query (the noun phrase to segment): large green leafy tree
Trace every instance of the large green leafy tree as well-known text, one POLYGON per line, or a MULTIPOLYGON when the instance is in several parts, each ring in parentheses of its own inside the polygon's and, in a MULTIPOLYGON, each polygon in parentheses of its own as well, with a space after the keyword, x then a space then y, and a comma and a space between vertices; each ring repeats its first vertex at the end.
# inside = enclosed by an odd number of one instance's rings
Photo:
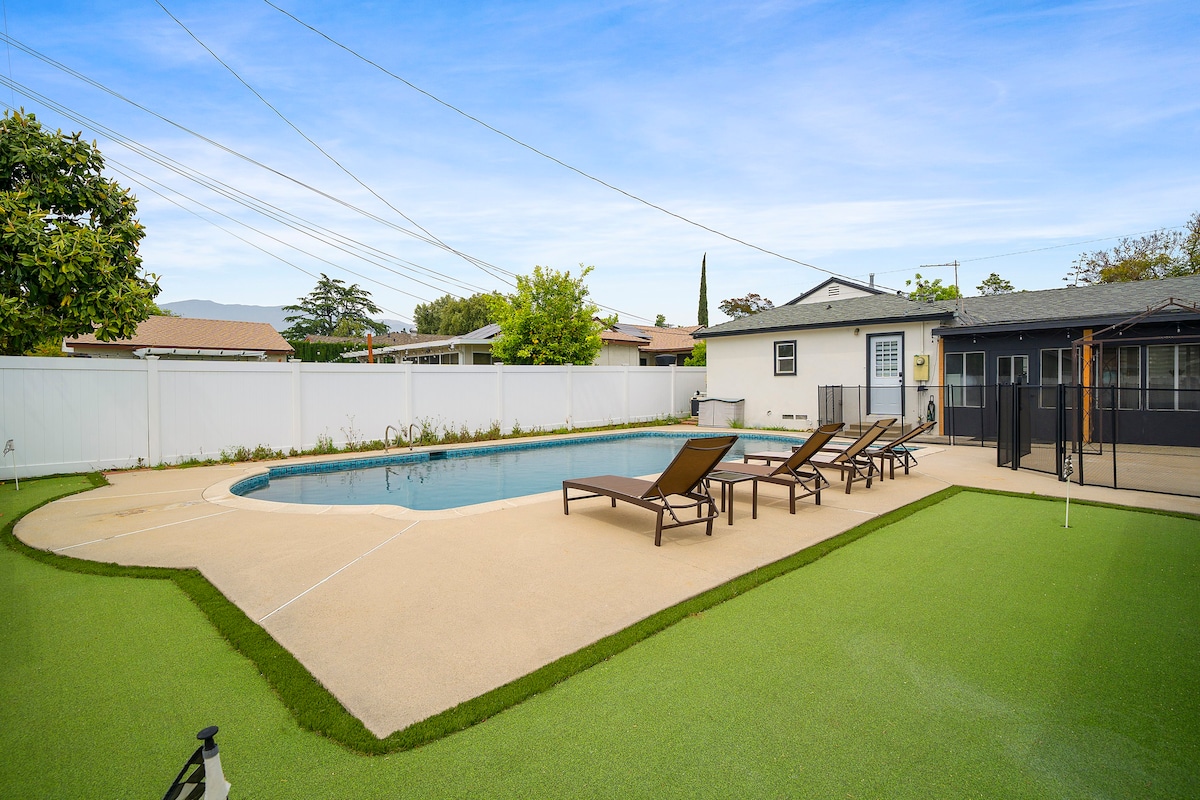
POLYGON ((370 298, 370 293, 354 284, 348 286, 341 279, 331 279, 322 273, 316 287, 310 294, 299 299, 298 304, 283 306, 283 310, 297 312, 284 318, 292 325, 283 332, 284 338, 300 340, 309 335, 332 335, 352 337, 362 336, 369 332, 379 335, 388 334, 388 325, 370 318, 369 314, 377 314, 382 311, 370 298))
POLYGON ((31 113, 11 112, 0 121, 0 355, 21 355, 41 344, 91 332, 104 342, 133 336, 139 323, 151 316, 159 289, 156 276, 142 274, 138 247, 145 231, 135 218, 137 202, 127 190, 102 175, 104 162, 99 150, 76 134, 47 131, 31 113))
POLYGON ((493 358, 508 364, 560 365, 568 363, 584 365, 592 364, 602 345, 599 335, 602 323, 595 321, 599 310, 591 300, 584 279, 594 268, 581 266, 582 270, 576 279, 570 273, 536 266, 531 276, 517 276, 517 292, 509 297, 492 296, 493 313, 502 335, 492 348, 493 358))
POLYGON ((1088 284, 1136 281, 1200 274, 1200 211, 1192 216, 1183 230, 1159 230, 1137 237, 1125 237, 1112 249, 1081 254, 1075 275, 1078 279, 1088 284))
POLYGON ((458 336, 478 329, 494 321, 492 300, 488 294, 476 294, 466 298, 457 298, 448 294, 427 303, 415 305, 413 317, 419 333, 458 336))

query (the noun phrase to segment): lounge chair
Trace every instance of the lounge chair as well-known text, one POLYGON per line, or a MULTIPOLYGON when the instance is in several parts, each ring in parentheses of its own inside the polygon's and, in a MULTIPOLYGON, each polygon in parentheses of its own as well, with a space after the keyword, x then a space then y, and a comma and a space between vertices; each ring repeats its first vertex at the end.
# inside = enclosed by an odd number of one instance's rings
POLYGON ((654 481, 610 475, 563 481, 563 496, 564 514, 569 514, 568 502, 593 497, 610 497, 614 509, 618 500, 656 511, 655 546, 661 546, 662 530, 706 522, 706 535, 712 536, 712 523, 719 513, 704 481, 705 477, 725 455, 737 439, 736 435, 689 439, 661 475, 654 481), (680 512, 696 508, 696 519, 681 519, 680 512), (575 489, 591 493, 574 497, 568 497, 568 489, 575 489), (664 514, 668 514, 673 522, 664 525, 664 514), (708 506, 708 514, 703 514, 704 506, 708 506))
POLYGON ((819 452, 844 427, 844 423, 835 423, 822 426, 812 433, 803 444, 799 445, 777 465, 725 462, 718 464, 716 470, 754 476, 752 495, 752 518, 757 519, 758 483, 765 482, 789 487, 789 513, 796 514, 797 486, 805 490, 799 497, 815 496, 815 504, 820 505, 820 489, 830 484, 819 471, 810 465, 810 459, 819 452))
POLYGON ((846 487, 845 492, 849 495, 853 482, 864 480, 869 489, 876 471, 874 461, 865 451, 896 421, 895 417, 878 421, 855 441, 843 449, 827 448, 824 452, 833 456, 824 458, 813 457, 809 462, 819 471, 823 469, 836 469, 840 471, 846 487))
POLYGON ((871 459, 879 459, 879 470, 882 476, 884 461, 888 462, 889 479, 894 479, 894 469, 897 461, 901 462, 905 475, 909 474, 910 466, 917 464, 917 459, 910 449, 904 445, 911 440, 934 427, 936 423, 931 420, 915 427, 907 433, 892 441, 876 447, 869 448, 866 453, 871 459))

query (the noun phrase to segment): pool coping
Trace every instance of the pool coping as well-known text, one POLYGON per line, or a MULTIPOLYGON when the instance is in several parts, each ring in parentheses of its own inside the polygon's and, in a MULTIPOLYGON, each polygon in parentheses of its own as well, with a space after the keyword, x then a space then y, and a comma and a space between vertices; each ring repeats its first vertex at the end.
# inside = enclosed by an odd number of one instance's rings
MULTIPOLYGON (((506 508, 515 508, 557 497, 560 489, 444 509, 422 510, 396 504, 364 504, 352 505, 291 503, 256 499, 235 493, 234 487, 280 470, 289 470, 288 474, 310 474, 351 470, 359 467, 353 465, 379 466, 393 459, 395 464, 424 463, 431 453, 446 453, 465 458, 497 451, 516 451, 558 446, 581 441, 609 441, 638 438, 710 438, 729 434, 719 431, 642 430, 608 431, 560 434, 529 440, 462 443, 411 448, 404 453, 378 455, 379 451, 331 456, 311 456, 284 460, 250 468, 244 474, 220 481, 204 489, 203 500, 229 508, 270 513, 356 515, 372 514, 389 519, 441 519, 482 514, 506 508), (325 467, 308 469, 302 467, 325 467)), ((758 439, 775 439, 782 443, 795 440, 803 441, 804 430, 793 435, 776 432, 749 431, 744 435, 758 439)))

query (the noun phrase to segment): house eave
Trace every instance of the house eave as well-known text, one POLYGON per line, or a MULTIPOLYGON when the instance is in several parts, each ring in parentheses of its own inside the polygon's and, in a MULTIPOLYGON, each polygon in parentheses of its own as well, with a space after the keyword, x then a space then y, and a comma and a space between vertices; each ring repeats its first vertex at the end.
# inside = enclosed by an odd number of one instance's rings
POLYGON ((711 329, 695 332, 694 337, 700 339, 733 336, 741 336, 818 329, 855 327, 874 325, 900 324, 912 322, 924 322, 947 319, 953 316, 950 312, 927 313, 902 316, 890 316, 860 319, 848 321, 795 324, 762 327, 745 330, 727 331, 715 331, 711 329))
MULTIPOLYGON (((1100 328, 1121 323, 1129 319, 1130 314, 1123 313, 1116 315, 1063 318, 1048 320, 1020 321, 954 326, 941 326, 931 331, 934 335, 943 337, 961 335, 999 334, 1025 331, 1085 328, 1100 328)), ((1159 316, 1148 317, 1139 324, 1150 324, 1200 320, 1200 315, 1180 312, 1170 312, 1159 316)))

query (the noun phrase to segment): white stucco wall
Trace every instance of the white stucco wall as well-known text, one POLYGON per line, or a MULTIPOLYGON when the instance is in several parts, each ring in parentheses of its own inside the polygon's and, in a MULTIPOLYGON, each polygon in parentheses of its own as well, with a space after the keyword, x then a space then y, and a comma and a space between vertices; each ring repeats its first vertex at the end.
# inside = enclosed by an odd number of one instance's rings
MULTIPOLYGON (((891 323, 879 325, 794 331, 707 338, 708 393, 710 397, 745 400, 745 423, 750 426, 816 427, 819 409, 818 387, 825 385, 859 386, 867 383, 867 337, 872 334, 903 333, 904 373, 911 373, 914 355, 924 354, 930 357, 930 385, 940 384, 941 378, 936 341, 931 332, 937 323, 891 323), (774 376, 774 342, 791 340, 797 343, 797 375, 774 376), (807 420, 784 420, 784 414, 807 416, 807 420)), ((905 418, 911 420, 918 412, 915 402, 906 401, 905 418)))

